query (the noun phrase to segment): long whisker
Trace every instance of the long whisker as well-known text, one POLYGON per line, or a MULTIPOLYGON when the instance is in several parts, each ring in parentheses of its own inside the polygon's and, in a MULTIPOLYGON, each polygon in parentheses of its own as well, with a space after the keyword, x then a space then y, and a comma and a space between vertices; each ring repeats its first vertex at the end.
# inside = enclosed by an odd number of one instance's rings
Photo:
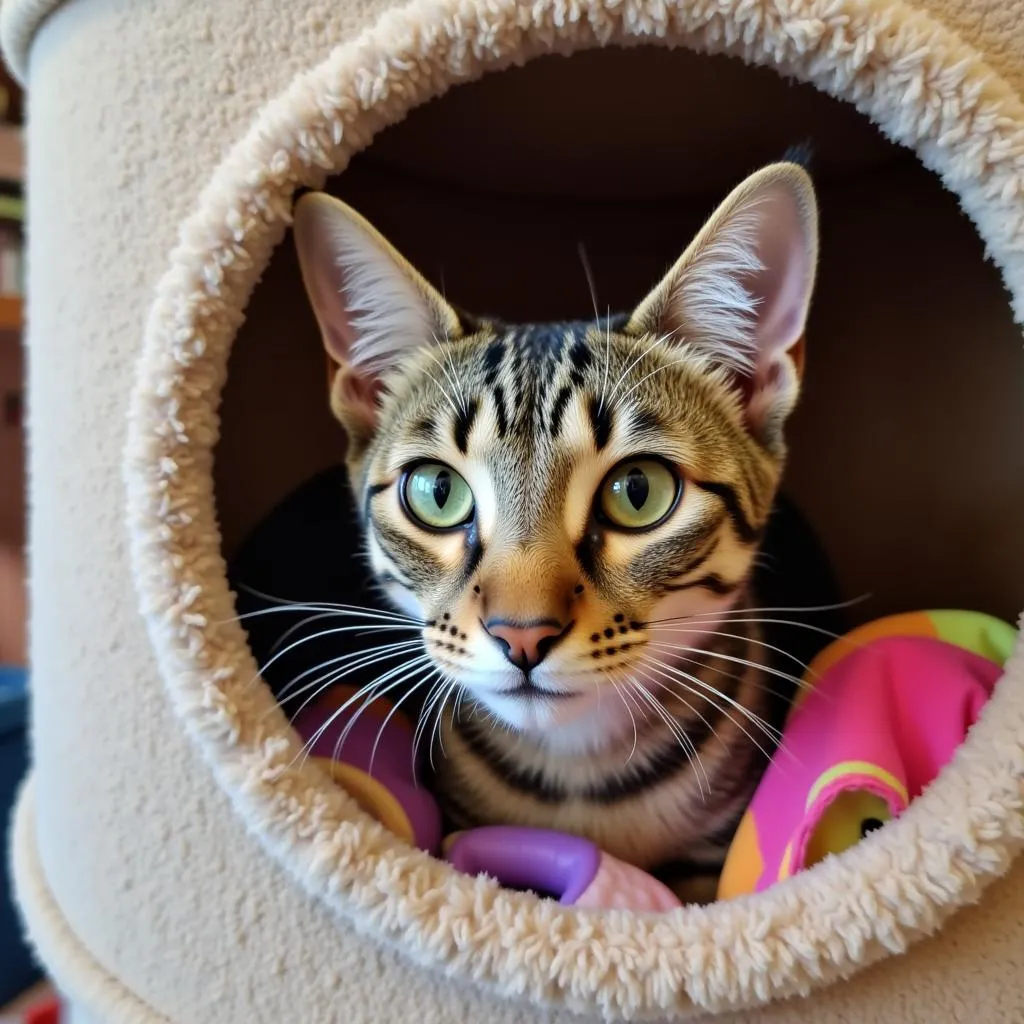
POLYGON ((292 721, 321 693, 347 676, 358 670, 391 658, 412 653, 421 648, 419 640, 412 640, 369 648, 330 659, 306 670, 283 687, 278 696, 278 704, 282 707, 290 701, 298 698, 309 691, 314 691, 292 715, 292 721), (293 693, 287 692, 305 677, 332 665, 339 665, 322 674, 293 693))
POLYGON ((791 699, 791 694, 762 682, 755 683, 745 679, 745 677, 721 667, 691 657, 675 654, 672 660, 708 670, 726 678, 753 685, 756 689, 787 701, 791 699))
POLYGON ((421 667, 419 671, 422 677, 415 682, 406 693, 396 701, 380 726, 371 751, 368 773, 372 778, 375 759, 379 744, 390 720, 394 716, 401 704, 418 691, 427 681, 430 677, 423 673, 429 673, 432 668, 431 664, 421 667))
POLYGON ((699 791, 703 799, 710 795, 710 783, 695 744, 678 722, 674 720, 666 708, 636 679, 631 679, 632 687, 648 702, 656 714, 666 726, 685 754, 691 767, 695 769, 699 791), (708 788, 705 793, 705 783, 708 788))
MULTIPOLYGON (((758 613, 817 612, 843 610, 870 599, 870 593, 853 599, 837 603, 806 606, 778 606, 742 607, 697 613, 646 622, 647 626, 678 621, 692 621, 704 618, 714 618, 723 616, 742 615, 758 613)), ((786 623, 795 625, 798 623, 786 623)))
POLYGON ((627 365, 613 387, 612 390, 613 401, 621 401, 621 398, 616 396, 618 389, 629 373, 636 365, 653 352, 656 348, 672 338, 678 331, 678 327, 669 332, 660 336, 643 352, 627 365))
POLYGON ((454 386, 460 400, 464 417, 467 412, 467 405, 465 393, 465 389, 459 379, 455 364, 451 354, 450 341, 447 325, 444 325, 445 343, 442 350, 451 369, 451 374, 454 381, 454 386))
POLYGON ((671 680, 676 686, 682 686, 693 695, 701 698, 729 719, 758 749, 767 760, 771 761, 772 757, 751 733, 724 708, 716 704, 708 695, 688 685, 683 680, 689 680, 730 705, 757 727, 777 746, 781 744, 781 733, 758 716, 726 694, 695 676, 667 663, 651 658, 641 659, 660 675, 671 680))
POLYGON ((623 402, 646 381, 658 373, 673 368, 686 362, 686 358, 680 358, 660 365, 646 374, 626 392, 617 398, 617 402, 623 402))
MULTIPOLYGON (((373 691, 364 697, 359 707, 343 728, 332 750, 332 759, 339 760, 343 746, 359 718, 375 701, 406 683, 429 659, 426 654, 391 669, 373 683, 373 691)), ((322 726, 315 735, 318 740, 323 733, 322 726)), ((342 706, 347 708, 355 698, 351 698, 342 706)), ((337 717, 332 715, 330 721, 337 717)), ((311 752, 312 742, 309 746, 311 752)))
MULTIPOLYGON (((274 664, 292 650, 304 644, 323 637, 367 629, 365 624, 351 626, 336 627, 309 635, 291 643, 276 653, 262 666, 254 677, 246 684, 247 688, 252 685, 274 664)), ((381 632, 419 630, 420 626, 392 624, 378 626, 375 632, 381 632)))
POLYGON ((416 692, 423 680, 417 678, 430 670, 432 666, 428 657, 425 655, 401 667, 406 670, 387 690, 375 694, 363 704, 346 724, 335 746, 335 758, 340 757, 340 752, 361 714, 386 692, 395 689, 404 684, 408 685, 411 680, 416 680, 392 705, 379 728, 371 752, 368 773, 372 777, 376 753, 380 739, 388 724, 403 702, 416 692))
POLYGON ((244 621, 269 615, 296 614, 304 612, 322 613, 339 617, 360 618, 370 621, 396 622, 424 626, 426 622, 406 616, 376 609, 360 608, 354 606, 347 608, 330 604, 316 603, 297 603, 255 610, 221 620, 216 620, 210 624, 217 625, 244 621))
MULTIPOLYGON (((682 744, 683 740, 689 749, 688 759, 692 765, 696 767, 698 775, 698 786, 703 795, 705 800, 711 796, 711 783, 695 742, 690 738, 681 724, 674 719, 669 711, 654 696, 641 681, 637 680, 636 684, 656 708, 660 710, 664 720, 670 729, 675 725, 674 733, 682 744)), ((687 700, 676 694, 675 699, 680 700, 690 711, 695 711, 687 700)), ((712 735, 717 735, 712 726, 710 730, 712 735)))
POLYGON ((426 374, 431 379, 451 408, 454 414, 457 418, 461 415, 459 409, 454 402, 445 388, 428 370, 424 369, 422 372, 426 374))
POLYGON ((602 385, 601 396, 599 406, 599 415, 603 408, 606 397, 610 365, 611 331, 610 323, 611 319, 610 306, 606 314, 605 337, 605 367, 602 385))
MULTIPOLYGON (((810 666, 791 653, 779 647, 756 638, 714 630, 679 626, 662 627, 662 632, 673 633, 695 633, 708 636, 714 636, 748 642, 781 655, 793 661, 806 672, 812 672, 810 666)), ((806 688, 811 688, 805 681, 799 680, 799 686, 806 688)), ((814 677, 818 676, 818 672, 813 672, 814 677)), ((747 620, 731 620, 743 622, 747 620)))
MULTIPOLYGON (((357 691, 332 712, 322 724, 315 730, 313 734, 302 746, 299 752, 288 766, 293 767, 300 759, 304 761, 320 738, 345 711, 355 703, 362 699, 364 695, 380 685, 387 676, 374 680, 357 691)), ((390 670, 389 675, 393 674, 394 670, 390 670)), ((400 669, 405 666, 399 666, 400 669)))
MULTIPOLYGON (((283 610, 295 609, 300 610, 305 609, 309 610, 332 609, 365 612, 423 624, 423 620, 403 614, 380 609, 344 603, 325 601, 303 602, 295 601, 261 591, 246 584, 239 583, 238 589, 276 605, 286 606, 283 610)), ((261 614, 277 609, 266 609, 252 614, 261 614)))
MULTIPOLYGON (((442 757, 447 758, 443 740, 442 720, 446 704, 453 691, 460 685, 457 680, 451 680, 450 684, 444 692, 439 704, 434 731, 436 735, 437 744, 440 748, 442 757)), ((434 742, 432 738, 428 747, 431 770, 436 771, 433 754, 434 750, 434 742)))
POLYGON ((724 623, 733 624, 769 624, 782 625, 805 629, 811 632, 828 637, 833 640, 844 640, 843 635, 809 623, 804 623, 794 620, 758 617, 750 619, 742 618, 730 618, 723 620, 724 623))
MULTIPOLYGON (((466 406, 465 399, 463 395, 458 380, 454 378, 445 364, 441 362, 431 350, 426 349, 425 352, 439 367, 444 374, 459 401, 463 411, 462 414, 465 415, 466 406)), ((455 408, 455 402, 446 389, 435 379, 436 384, 457 414, 459 413, 455 408)), ((440 348, 440 343, 435 337, 435 341, 440 348)))
POLYGON ((619 684, 612 679, 611 684, 625 707, 630 718, 633 728, 633 743, 630 751, 624 763, 623 767, 627 767, 635 754, 638 743, 638 732, 636 720, 619 684))
POLYGON ((415 785, 419 785, 417 774, 419 759, 419 746, 425 734, 430 712, 434 706, 436 699, 440 697, 446 683, 445 677, 439 668, 434 665, 433 674, 427 680, 431 680, 414 732, 412 750, 412 768, 415 785))
POLYGON ((648 646, 671 652, 681 651, 690 654, 716 658, 759 670, 790 682, 799 687, 803 682, 791 674, 762 663, 712 650, 677 644, 673 644, 655 641, 648 641, 648 646))
MULTIPOLYGON (((595 326, 600 327, 600 317, 595 282, 588 256, 584 245, 581 241, 578 246, 579 257, 585 274, 592 303, 595 321, 595 326)), ((604 374, 598 408, 599 416, 605 403, 609 373, 611 340, 610 318, 611 320, 610 306, 607 312, 605 331, 605 361, 604 374)))
MULTIPOLYGON (((335 611, 325 611, 305 618, 290 627, 277 638, 270 650, 271 654, 275 653, 288 638, 304 626, 316 621, 331 618, 344 617, 346 613, 335 611)), ((367 625, 365 635, 370 635, 377 630, 377 625, 367 625)), ((400 622, 393 623, 387 619, 383 619, 388 624, 407 625, 400 622)))

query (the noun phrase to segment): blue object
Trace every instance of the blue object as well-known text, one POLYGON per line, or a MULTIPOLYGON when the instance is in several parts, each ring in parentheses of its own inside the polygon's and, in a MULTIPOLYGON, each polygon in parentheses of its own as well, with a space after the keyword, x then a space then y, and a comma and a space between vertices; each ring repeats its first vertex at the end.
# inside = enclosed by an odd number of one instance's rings
POLYGON ((7 1003, 33 984, 41 976, 30 951, 23 940, 21 923, 13 902, 8 871, 8 854, 14 800, 28 764, 27 738, 28 674, 24 668, 0 666, 0 833, 3 837, 0 852, 0 1005, 7 1003))

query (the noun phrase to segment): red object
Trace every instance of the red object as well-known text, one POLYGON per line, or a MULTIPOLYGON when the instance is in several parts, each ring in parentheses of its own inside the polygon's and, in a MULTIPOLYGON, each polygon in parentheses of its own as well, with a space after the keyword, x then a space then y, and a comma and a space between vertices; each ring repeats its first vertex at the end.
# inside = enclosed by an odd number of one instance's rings
POLYGON ((61 1024, 61 1005, 59 999, 53 998, 36 1005, 28 1010, 23 1017, 24 1024, 61 1024))

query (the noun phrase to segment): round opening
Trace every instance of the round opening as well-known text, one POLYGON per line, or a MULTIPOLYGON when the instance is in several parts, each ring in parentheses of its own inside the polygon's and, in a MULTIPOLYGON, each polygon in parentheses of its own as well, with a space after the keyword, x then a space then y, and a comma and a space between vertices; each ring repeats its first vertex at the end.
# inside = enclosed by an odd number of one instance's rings
MULTIPOLYGON (((358 46, 339 52, 266 112, 262 124, 228 159, 189 225, 152 313, 133 411, 128 473, 139 587, 161 666, 180 712, 248 821, 310 891, 430 965, 447 965, 506 994, 607 1013, 646 1014, 752 1005, 839 978, 928 932, 1008 866, 1024 706, 1012 667, 972 737, 937 783, 899 819, 848 853, 760 897, 653 916, 618 914, 595 918, 455 872, 397 841, 311 766, 295 766, 298 745, 265 687, 250 685, 255 669, 226 587, 224 564, 278 501, 342 456, 344 442, 327 406, 324 358, 290 244, 280 245, 295 188, 322 184, 324 164, 342 168, 373 134, 443 87, 552 47, 579 49, 651 32, 598 5, 587 26, 548 23, 519 32, 513 5, 474 27, 450 21, 430 39, 393 33, 403 14, 358 46), (510 960, 506 946, 516 927, 540 937, 540 953, 527 965, 510 960), (965 809, 984 805, 992 818, 983 823, 965 809), (721 949, 730 949, 729 965, 708 966, 721 949)), ((909 153, 886 142, 849 105, 730 59, 657 47, 543 58, 460 87, 384 132, 326 186, 362 212, 459 305, 518 320, 589 315, 592 300, 577 249, 584 244, 601 305, 628 310, 652 285, 734 183, 796 142, 813 141, 822 218, 822 264, 810 326, 804 400, 791 425, 787 487, 821 535, 846 595, 873 594, 861 615, 945 605, 1015 616, 1011 582, 1024 565, 1024 544, 1011 524, 1024 494, 1014 423, 1020 344, 999 276, 954 197, 909 153)), ((664 24, 658 34, 700 49, 732 50, 851 97, 954 184, 1011 285, 1020 279, 1007 224, 1018 220, 1004 133, 1021 135, 1014 98, 957 42, 932 24, 920 96, 905 79, 911 41, 865 11, 850 9, 841 23, 746 25, 734 20, 664 24), (865 63, 852 43, 869 37, 885 42, 865 63), (958 90, 955 115, 942 90, 958 90)))

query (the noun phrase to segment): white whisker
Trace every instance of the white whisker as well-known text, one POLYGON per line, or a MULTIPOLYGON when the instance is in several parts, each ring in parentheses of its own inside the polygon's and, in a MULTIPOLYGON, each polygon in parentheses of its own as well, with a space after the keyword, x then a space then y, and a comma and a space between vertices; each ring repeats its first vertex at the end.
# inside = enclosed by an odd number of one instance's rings
POLYGON ((430 714, 447 683, 446 677, 438 667, 434 666, 433 674, 434 678, 429 687, 414 730, 412 757, 414 779, 417 770, 419 746, 425 734, 430 714))
POLYGON ((691 654, 717 658, 761 671, 793 683, 798 686, 807 685, 796 677, 773 667, 747 659, 709 649, 694 647, 678 644, 673 644, 655 641, 648 641, 648 646, 671 652, 680 651, 691 654))
POLYGON ((644 662, 660 675, 671 680, 675 685, 684 687, 688 692, 704 700, 726 717, 753 743, 768 761, 772 761, 772 756, 745 727, 730 714, 728 709, 720 706, 707 695, 709 693, 726 702, 761 730, 777 747, 781 746, 782 736, 780 732, 740 703, 694 675, 687 673, 676 666, 651 658, 643 658, 644 662), (708 691, 704 693, 687 684, 684 679, 694 683, 708 691))
MULTIPOLYGON (((679 626, 672 626, 668 627, 661 627, 660 631, 670 633, 695 633, 707 636, 714 636, 751 643, 781 655, 791 660, 801 667, 805 672, 811 672, 811 667, 784 649, 756 638, 714 630, 679 626)), ((803 680, 790 677, 796 681, 800 687, 811 689, 810 685, 803 680)), ((733 622, 744 622, 748 620, 729 620, 733 622)), ((715 652, 707 651, 706 653, 712 654, 715 652)), ((814 671, 813 676, 819 675, 814 671)))
POLYGON ((278 702, 283 704, 314 686, 327 675, 333 676, 340 669, 331 668, 329 672, 303 687, 295 693, 289 692, 301 681, 314 673, 335 666, 342 666, 341 670, 346 674, 351 670, 358 669, 366 663, 365 659, 371 659, 385 652, 404 652, 422 646, 422 641, 418 638, 377 645, 343 653, 321 662, 304 670, 283 686, 277 695, 278 702))
MULTIPOLYGON (((457 680, 450 680, 450 684, 444 692, 440 702, 437 714, 434 731, 436 735, 437 744, 440 748, 442 757, 447 758, 447 754, 444 748, 442 722, 445 706, 453 691, 460 685, 457 680)), ((429 752, 430 763, 432 770, 436 771, 433 755, 434 747, 434 740, 430 739, 429 752)))
MULTIPOLYGON (((806 606, 739 607, 714 611, 703 612, 659 620, 652 620, 644 624, 649 626, 658 624, 718 617, 726 615, 741 615, 759 613, 815 612, 843 610, 870 599, 871 595, 866 594, 857 598, 837 603, 806 606)), ((801 624, 793 622, 788 624, 796 625, 801 624)))
MULTIPOLYGON (((374 690, 391 675, 396 671, 392 669, 387 675, 378 678, 361 688, 335 709, 302 746, 299 752, 288 767, 293 767, 301 758, 304 763, 312 749, 321 737, 342 714, 353 704, 361 699, 368 693, 374 690)), ((399 666, 399 671, 406 666, 399 666)))
POLYGON ((678 328, 659 337, 643 352, 627 365, 611 390, 612 397, 612 401, 617 402, 622 401, 621 397, 617 397, 616 393, 623 382, 633 368, 654 351, 654 349, 670 339, 677 333, 678 328))
POLYGON ((710 782, 696 746, 680 723, 672 718, 670 713, 646 688, 639 680, 631 679, 632 685, 654 710, 683 750, 691 767, 695 769, 699 791, 704 801, 711 792, 710 782))
MULTIPOLYGON (((373 682, 373 690, 364 697, 359 707, 343 728, 332 750, 332 760, 339 760, 343 746, 359 718, 374 702, 403 685, 418 672, 429 659, 426 654, 391 669, 373 682)), ((345 702, 345 707, 349 706, 355 697, 345 702)), ((318 730, 317 739, 323 732, 318 730)))
POLYGON ((618 683, 612 680, 611 684, 625 707, 630 718, 633 728, 633 743, 630 751, 626 758, 623 767, 627 767, 635 754, 638 743, 638 732, 636 720, 630 707, 618 683))
MULTIPOLYGON (((247 688, 252 685, 274 664, 292 650, 304 644, 323 637, 362 630, 366 628, 365 624, 355 626, 337 627, 327 630, 320 631, 293 642, 275 654, 264 664, 253 678, 246 684, 247 688)), ((378 627, 377 632, 420 630, 420 626, 389 624, 378 627)))
POLYGON ((375 758, 380 739, 390 720, 395 715, 402 703, 417 691, 423 680, 416 678, 431 669, 431 663, 426 655, 403 666, 405 672, 386 689, 374 695, 354 714, 343 730, 336 744, 334 756, 338 759, 345 743, 361 714, 385 693, 416 680, 409 688, 394 701, 378 729, 372 749, 367 774, 372 777, 375 758))
MULTIPOLYGON (((297 609, 302 610, 339 609, 337 610, 366 612, 423 624, 423 620, 399 613, 356 605, 325 601, 304 602, 294 601, 264 592, 245 584, 239 583, 238 589, 274 604, 286 606, 283 610, 297 609)), ((261 614, 265 612, 254 612, 253 614, 261 614)), ((266 609, 271 612, 277 609, 266 609)))

